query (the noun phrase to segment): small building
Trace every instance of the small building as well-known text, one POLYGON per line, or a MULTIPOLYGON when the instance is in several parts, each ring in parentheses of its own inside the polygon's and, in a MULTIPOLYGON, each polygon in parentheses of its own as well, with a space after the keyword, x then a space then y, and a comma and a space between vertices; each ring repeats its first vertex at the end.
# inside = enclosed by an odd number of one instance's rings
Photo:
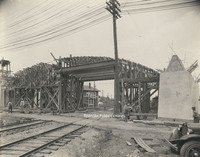
POLYGON ((84 85, 83 96, 83 103, 85 108, 94 108, 98 107, 99 94, 99 90, 93 87, 92 88, 90 83, 89 82, 89 86, 84 85))
POLYGON ((193 114, 192 107, 196 107, 197 110, 200 114, 200 106, 198 101, 199 97, 199 89, 198 82, 195 81, 190 72, 185 69, 181 61, 177 55, 173 55, 171 60, 166 71, 160 74, 159 94, 158 115, 159 118, 179 119, 188 120, 192 120, 193 118, 193 114))

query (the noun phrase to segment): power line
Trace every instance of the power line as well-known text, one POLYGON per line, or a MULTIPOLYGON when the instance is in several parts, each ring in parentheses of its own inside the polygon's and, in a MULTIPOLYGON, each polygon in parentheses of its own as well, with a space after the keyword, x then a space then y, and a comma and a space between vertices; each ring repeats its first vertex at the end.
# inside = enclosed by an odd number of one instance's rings
MULTIPOLYGON (((16 26, 16 25, 19 21, 20 24, 20 21, 24 21, 27 16, 28 15, 32 13, 32 17, 40 10, 38 9, 43 9, 39 7, 42 6, 40 7, 45 7, 40 4, 43 4, 45 2, 46 4, 46 1, 42 1, 44 2, 39 3, 35 6, 32 8, 27 9, 26 11, 21 14, 17 15, 19 14, 16 14, 16 12, 14 13, 10 16, 6 17, 6 19, 12 19, 11 21, 7 20, 7 21, 3 23, 7 25, 7 27, 16 26), (22 16, 26 15, 25 16, 25 17, 22 16), (33 12, 34 11, 36 12, 33 12), (20 19, 21 18, 23 19, 20 19)), ((51 1, 50 3, 52 3, 51 1)), ((48 4, 47 5, 48 7, 48 4)))
POLYGON ((102 12, 95 12, 98 10, 95 10, 91 12, 86 12, 88 13, 84 14, 77 19, 72 20, 74 21, 69 21, 66 23, 64 23, 58 26, 55 27, 57 28, 53 28, 50 30, 48 30, 39 34, 35 35, 30 38, 31 37, 23 38, 23 40, 17 41, 12 43, 12 45, 19 43, 27 42, 31 40, 38 39, 39 39, 47 35, 51 35, 56 33, 60 33, 59 32, 66 29, 67 28, 71 27, 75 25, 80 24, 80 22, 85 22, 86 20, 90 20, 92 18, 99 17, 97 16, 102 14, 100 13, 104 13, 100 10, 102 12), (77 21, 80 20, 82 21, 77 21), (96 14, 93 14, 94 13, 96 14), (73 23, 75 24, 72 24, 73 23), (70 24, 72 25, 69 25, 70 24))
MULTIPOLYGON (((37 5, 33 8, 31 13, 37 12, 39 13, 39 9, 43 8, 43 11, 45 11, 45 15, 49 14, 47 17, 43 17, 44 15, 42 14, 37 14, 37 16, 33 16, 33 14, 30 14, 22 18, 25 20, 19 19, 14 23, 17 24, 18 22, 18 26, 11 23, 12 27, 8 30, 8 34, 4 35, 7 42, 7 44, 1 44, 0 49, 18 48, 38 44, 41 42, 45 42, 49 40, 56 39, 75 33, 88 28, 99 23, 101 23, 111 18, 103 11, 103 5, 99 5, 95 4, 91 9, 85 9, 83 5, 79 5, 76 3, 65 5, 60 4, 55 7, 50 6, 48 2, 48 6, 41 6, 37 5), (70 12, 74 12, 77 10, 76 14, 72 16, 63 16, 68 11, 64 7, 68 8, 72 7, 70 12), (49 26, 47 27, 43 25, 48 21, 49 26), (37 17, 39 21, 34 22, 37 17), (77 9, 77 8, 81 8, 81 11, 77 9), (19 27, 22 26, 24 25, 24 27, 19 27), (37 28, 39 29, 32 29, 37 28)), ((149 12, 153 11, 168 10, 196 6, 200 4, 199 0, 178 0, 174 2, 173 0, 149 1, 137 0, 139 1, 126 1, 126 2, 122 4, 122 14, 131 14, 143 12, 149 12)))
POLYGON ((183 8, 187 7, 196 6, 200 5, 200 1, 196 0, 188 2, 184 2, 175 4, 169 4, 157 6, 146 7, 140 8, 129 9, 125 10, 127 9, 122 9, 122 11, 125 15, 126 13, 124 12, 128 12, 129 14, 140 13, 148 12, 159 11, 170 10, 174 9, 183 8))
MULTIPOLYGON (((57 7, 61 6, 65 6, 62 2, 58 3, 57 1, 53 1, 49 3, 44 3, 47 5, 42 6, 34 12, 32 14, 31 12, 24 17, 20 19, 18 17, 18 20, 11 23, 7 25, 7 30, 11 31, 10 30, 14 27, 14 28, 19 27, 21 28, 22 27, 25 25, 30 23, 30 22, 35 20, 36 21, 42 19, 45 13, 49 15, 51 13, 49 12, 54 12, 57 7), (55 10, 52 10, 53 9, 55 10)), ((67 7, 66 9, 68 9, 67 7)))
POLYGON ((102 18, 94 20, 87 24, 85 24, 81 26, 74 28, 68 31, 62 33, 58 35, 56 35, 52 37, 47 38, 39 41, 36 41, 34 42, 21 45, 17 44, 16 46, 14 45, 10 45, 6 47, 0 47, 0 49, 8 49, 17 48, 21 48, 29 46, 32 46, 37 44, 41 44, 43 42, 47 42, 47 41, 60 38, 64 36, 68 36, 78 32, 89 28, 96 25, 108 20, 108 19, 112 18, 110 16, 106 15, 102 17, 102 18))
MULTIPOLYGON (((147 6, 158 4, 162 4, 163 5, 165 3, 169 3, 167 4, 173 3, 177 4, 179 2, 189 2, 192 0, 175 0, 177 1, 171 0, 161 0, 157 1, 159 0, 152 1, 154 0, 150 1, 151 0, 147 1, 132 1, 134 2, 130 1, 132 2, 128 1, 130 2, 124 2, 127 4, 125 5, 126 7, 133 6, 142 6, 147 5, 145 6, 149 5, 147 6)), ((123 2, 122 5, 124 4, 123 2)))
MULTIPOLYGON (((66 7, 68 8, 65 8, 61 11, 49 16, 45 18, 36 17, 40 20, 37 20, 37 22, 29 25, 25 27, 18 29, 17 31, 15 30, 11 33, 6 36, 8 37, 15 34, 20 33, 25 30, 32 28, 35 28, 39 25, 43 23, 48 22, 48 24, 50 24, 49 22, 54 22, 55 18, 57 22, 58 20, 57 24, 59 22, 58 18, 62 16, 63 17, 64 17, 63 14, 74 10, 74 9, 78 9, 79 8, 74 8, 70 6, 66 7), (68 9, 69 8, 71 9, 68 9), (50 20, 52 21, 49 21, 50 20)), ((34 19, 31 20, 34 21, 34 19)), ((30 22, 29 20, 28 22, 30 22)))
MULTIPOLYGON (((67 22, 63 21, 62 20, 62 24, 61 22, 59 25, 59 20, 57 20, 58 22, 58 24, 55 24, 54 27, 50 26, 49 29, 45 27, 43 30, 43 32, 41 33, 35 34, 35 32, 33 37, 35 37, 39 35, 44 35, 42 34, 48 33, 54 30, 59 29, 59 27, 62 27, 67 25, 65 24, 70 24, 70 22, 74 22, 80 19, 80 17, 83 18, 86 16, 89 16, 87 15, 92 16, 89 14, 91 14, 96 11, 98 10, 93 10, 95 9, 91 10, 90 10, 86 12, 79 15, 77 17, 73 16, 71 17, 72 21, 68 20, 71 18, 69 18, 65 21, 67 22), (63 22, 64 22, 65 22, 64 24, 63 22)), ((22 34, 21 38, 22 36, 23 38, 27 36, 24 35, 25 33, 21 33, 22 30, 20 30, 21 35, 22 34)), ((19 36, 18 35, 16 39, 19 40, 19 36)), ((30 33, 28 31, 29 35, 28 37, 30 37, 30 33)), ((17 30, 15 33, 19 33, 17 30)), ((103 11, 103 6, 102 9, 103 11)), ((16 37, 15 35, 14 37, 16 37)))

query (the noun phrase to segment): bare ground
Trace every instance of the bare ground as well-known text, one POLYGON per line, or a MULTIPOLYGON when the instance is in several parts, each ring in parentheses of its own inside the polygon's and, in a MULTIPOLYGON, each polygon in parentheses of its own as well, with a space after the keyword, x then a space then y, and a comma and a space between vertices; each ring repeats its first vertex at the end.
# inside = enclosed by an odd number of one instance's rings
MULTIPOLYGON (((90 127, 88 130, 80 136, 75 138, 68 144, 61 147, 56 151, 52 151, 52 153, 44 156, 57 157, 57 156, 62 157, 178 157, 178 155, 172 153, 168 147, 163 141, 164 138, 168 138, 174 127, 162 125, 150 125, 139 123, 135 123, 132 121, 124 122, 122 118, 112 118, 112 113, 108 111, 89 111, 85 112, 68 113, 59 115, 45 114, 23 114, 16 112, 12 114, 8 113, 1 113, 1 119, 7 120, 10 119, 33 118, 37 119, 50 120, 67 123, 72 122, 83 125, 86 124, 90 127), (150 140, 143 140, 157 152, 155 153, 149 153, 139 147, 132 138, 135 137, 147 138, 150 140), (127 141, 131 143, 131 146, 127 145, 127 141)), ((7 137, 1 137, 1 141, 4 141, 6 138, 11 139, 13 135, 7 135, 7 137)), ((19 133, 16 133, 16 136, 21 137, 19 133)), ((32 132, 30 129, 28 132, 32 132)), ((24 134, 24 132, 20 134, 24 134)))

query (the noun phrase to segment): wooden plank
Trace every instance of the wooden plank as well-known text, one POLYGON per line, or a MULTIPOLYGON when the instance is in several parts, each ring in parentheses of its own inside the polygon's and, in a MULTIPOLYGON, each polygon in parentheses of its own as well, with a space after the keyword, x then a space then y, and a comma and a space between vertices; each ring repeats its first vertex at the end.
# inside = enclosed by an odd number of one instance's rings
POLYGON ((126 141, 126 142, 128 146, 132 146, 132 144, 128 141, 126 141))
POLYGON ((74 75, 81 78, 86 77, 100 76, 105 75, 114 75, 114 71, 112 70, 107 70, 109 71, 105 70, 103 71, 98 71, 92 72, 88 72, 81 74, 82 73, 74 74, 74 75))
POLYGON ((168 147, 169 145, 173 150, 178 151, 178 147, 177 147, 171 143, 171 142, 166 139, 163 140, 167 143, 168 147))
POLYGON ((139 83, 137 82, 145 83, 158 82, 159 81, 159 77, 157 76, 153 76, 155 77, 140 77, 131 79, 127 78, 124 78, 124 80, 123 78, 124 82, 133 83, 139 83))
POLYGON ((81 78, 82 81, 92 81, 105 80, 113 80, 114 79, 114 75, 107 75, 103 76, 95 76, 88 78, 81 78))
POLYGON ((57 146, 50 146, 45 149, 56 151, 60 148, 57 146))
POLYGON ((137 144, 148 152, 152 153, 156 153, 156 151, 149 147, 142 139, 138 137, 135 137, 133 138, 137 144))
POLYGON ((40 154, 51 154, 53 152, 49 150, 43 150, 38 152, 40 154))
POLYGON ((157 114, 147 113, 135 113, 131 112, 130 115, 131 116, 146 116, 155 117, 153 116, 157 117, 157 114))
POLYGON ((105 62, 95 63, 84 65, 77 66, 73 67, 62 68, 61 71, 64 72, 69 72, 67 73, 76 71, 81 70, 79 71, 84 70, 95 69, 103 67, 110 66, 114 68, 114 65, 115 61, 107 61, 105 62))

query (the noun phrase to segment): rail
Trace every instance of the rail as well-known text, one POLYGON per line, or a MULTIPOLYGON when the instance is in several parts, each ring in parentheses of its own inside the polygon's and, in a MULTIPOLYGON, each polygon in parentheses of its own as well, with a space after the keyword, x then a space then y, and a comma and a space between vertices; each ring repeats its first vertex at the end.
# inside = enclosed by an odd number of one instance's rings
POLYGON ((49 146, 54 143, 72 134, 76 132, 85 127, 87 126, 82 126, 68 133, 53 140, 47 143, 45 143, 45 144, 34 149, 19 156, 20 157, 24 157, 29 156, 41 150, 42 150, 48 146, 49 146))

